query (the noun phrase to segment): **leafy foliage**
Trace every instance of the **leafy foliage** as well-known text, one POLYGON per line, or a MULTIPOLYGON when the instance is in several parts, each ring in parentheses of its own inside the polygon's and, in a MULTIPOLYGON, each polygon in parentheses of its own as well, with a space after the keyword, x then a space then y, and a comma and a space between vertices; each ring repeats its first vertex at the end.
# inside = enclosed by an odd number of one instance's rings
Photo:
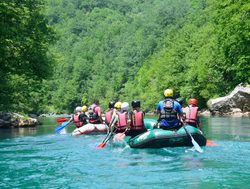
POLYGON ((48 46, 54 39, 52 30, 50 28, 46 23, 42 12, 42 2, 39 0, 20 0, 4 1, 6 0, 0 2, 0 16, 1 20, 0 25, 0 35, 1 39, 0 50, 1 57, 0 58, 1 65, 0 74, 0 89, 1 87, 0 96, 0 110, 13 110, 30 111, 34 106, 32 98, 36 99, 35 91, 41 87, 41 80, 48 77, 51 73, 52 60, 48 52, 48 46))
POLYGON ((46 0, 46 11, 44 12, 42 0, 25 0, 15 1, 1 1, 0 6, 1 25, 0 30, 1 42, 0 49, 1 55, 0 99, 1 109, 9 107, 13 109, 20 108, 24 111, 32 111, 36 110, 40 112, 54 111, 59 112, 71 112, 76 106, 85 104, 90 105, 94 99, 99 99, 102 107, 107 109, 108 101, 130 101, 136 99, 141 100, 143 109, 147 111, 153 111, 156 104, 163 96, 163 91, 167 88, 173 88, 176 97, 182 96, 186 99, 193 97, 198 98, 200 107, 205 107, 207 99, 225 95, 239 83, 249 83, 250 67, 249 61, 250 53, 250 3, 246 0, 233 1, 229 0, 218 1, 214 0, 149 0, 145 1, 139 0, 46 0), (59 38, 53 46, 48 46, 54 41, 55 36, 51 29, 52 27, 59 38), (56 62, 54 68, 52 60, 56 62), (43 13, 47 14, 45 20, 43 13), (45 79, 50 75, 51 79, 45 79))

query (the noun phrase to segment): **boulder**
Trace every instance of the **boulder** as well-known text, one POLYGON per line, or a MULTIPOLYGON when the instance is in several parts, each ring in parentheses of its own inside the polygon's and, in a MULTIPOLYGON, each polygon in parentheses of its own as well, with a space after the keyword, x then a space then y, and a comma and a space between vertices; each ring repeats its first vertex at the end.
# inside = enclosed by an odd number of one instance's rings
POLYGON ((19 127, 33 127, 37 125, 38 123, 38 119, 27 117, 29 116, 24 116, 16 113, 2 112, 0 114, 0 128, 4 128, 19 127))
POLYGON ((241 115, 245 114, 250 111, 250 85, 244 86, 241 84, 240 84, 227 96, 209 100, 207 103, 209 109, 214 116, 214 114, 219 115, 241 115))

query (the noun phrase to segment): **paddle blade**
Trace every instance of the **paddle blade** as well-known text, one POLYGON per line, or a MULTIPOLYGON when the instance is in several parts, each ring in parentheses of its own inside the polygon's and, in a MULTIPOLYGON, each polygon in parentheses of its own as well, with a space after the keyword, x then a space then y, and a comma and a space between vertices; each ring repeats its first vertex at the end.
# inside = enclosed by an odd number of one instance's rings
POLYGON ((55 127, 55 132, 58 133, 60 133, 61 130, 66 127, 69 123, 70 122, 64 122, 61 124, 56 128, 55 127))
POLYGON ((127 136, 123 133, 118 133, 113 137, 119 140, 121 140, 125 138, 127 136))
POLYGON ((194 146, 195 150, 201 153, 203 153, 203 149, 201 149, 201 148, 197 142, 192 138, 194 137, 191 137, 193 146, 194 146))
POLYGON ((104 148, 106 144, 107 143, 102 143, 98 145, 97 148, 104 148))
POLYGON ((214 141, 210 140, 207 140, 206 145, 207 146, 218 146, 218 143, 217 145, 214 141))
POLYGON ((66 118, 57 118, 56 120, 58 123, 67 122, 69 120, 66 118))

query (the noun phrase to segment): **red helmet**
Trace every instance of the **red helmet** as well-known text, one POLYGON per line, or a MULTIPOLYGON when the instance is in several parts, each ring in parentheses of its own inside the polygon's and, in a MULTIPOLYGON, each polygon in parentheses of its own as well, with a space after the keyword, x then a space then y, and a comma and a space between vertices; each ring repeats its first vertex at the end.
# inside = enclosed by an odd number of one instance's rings
POLYGON ((193 105, 197 106, 198 105, 198 101, 197 100, 192 98, 193 99, 189 99, 188 103, 189 105, 193 105))

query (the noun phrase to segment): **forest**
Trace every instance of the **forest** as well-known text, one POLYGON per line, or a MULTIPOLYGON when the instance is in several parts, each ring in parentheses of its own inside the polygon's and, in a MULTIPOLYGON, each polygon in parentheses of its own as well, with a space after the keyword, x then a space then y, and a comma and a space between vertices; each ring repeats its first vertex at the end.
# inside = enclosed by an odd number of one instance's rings
POLYGON ((142 108, 149 113, 154 110, 157 104, 163 97, 163 91, 167 88, 173 88, 175 98, 181 97, 185 100, 191 97, 198 99, 200 108, 206 108, 206 102, 210 99, 228 94, 238 83, 250 83, 250 0, 163 0, 20 0, 1 0, 0 5, 0 66, 0 111, 14 111, 28 113, 44 113, 48 112, 67 113, 72 113, 77 105, 90 105, 94 99, 99 99, 101 106, 105 111, 109 101, 124 101, 141 100, 142 108))

